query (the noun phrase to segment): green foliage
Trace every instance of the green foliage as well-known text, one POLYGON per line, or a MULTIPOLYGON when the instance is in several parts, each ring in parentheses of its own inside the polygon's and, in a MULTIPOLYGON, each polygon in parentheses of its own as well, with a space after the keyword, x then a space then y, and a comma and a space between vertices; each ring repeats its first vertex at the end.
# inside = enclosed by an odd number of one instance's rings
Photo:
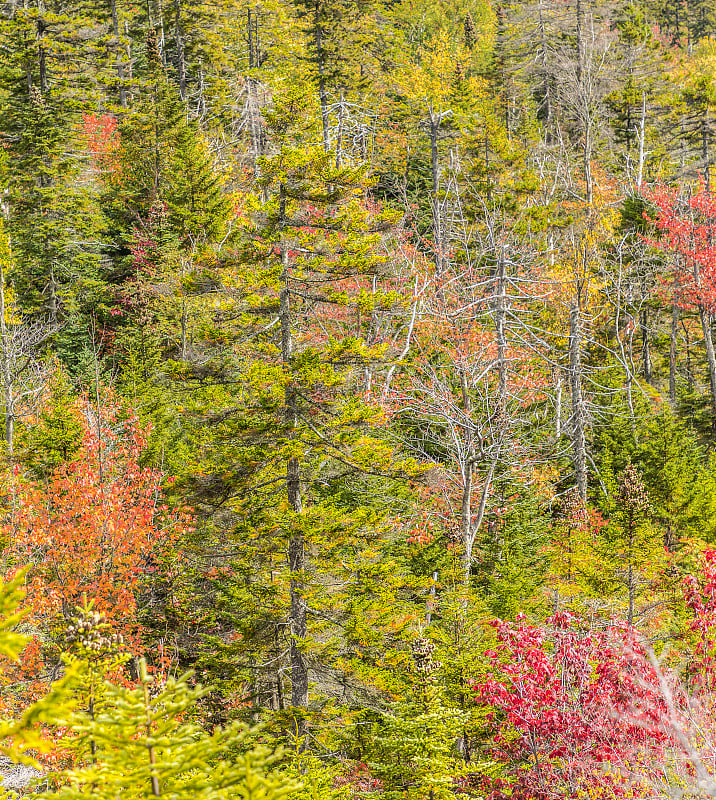
POLYGON ((186 715, 208 691, 190 687, 188 674, 177 679, 169 678, 165 685, 155 688, 155 680, 147 674, 144 660, 139 664, 140 684, 135 690, 109 683, 105 685, 106 707, 97 711, 93 718, 88 713, 77 713, 63 721, 88 752, 86 760, 60 776, 63 785, 57 790, 42 796, 63 798, 98 797, 113 798, 119 796, 130 798, 161 796, 172 798, 241 798, 245 800, 279 800, 298 788, 298 784, 280 775, 267 775, 266 770, 280 758, 264 745, 251 745, 254 734, 238 723, 209 735, 199 726, 185 719, 186 715))
POLYGON ((477 566, 473 570, 475 588, 479 591, 487 609, 498 618, 513 619, 517 613, 526 613, 537 599, 538 592, 545 580, 548 569, 546 554, 549 541, 549 522, 541 498, 532 492, 514 493, 514 483, 506 477, 496 483, 496 510, 487 518, 483 533, 477 544, 480 554, 477 566))
POLYGON ((352 797, 349 785, 337 785, 341 772, 340 768, 332 764, 326 760, 322 760, 309 752, 304 751, 293 754, 281 771, 283 775, 289 776, 300 783, 300 788, 291 793, 291 800, 348 800, 352 797))
POLYGON ((79 295, 86 284, 96 277, 99 266, 99 245, 103 224, 96 201, 78 181, 81 163, 68 146, 69 139, 77 133, 61 111, 61 99, 43 96, 34 86, 4 128, 10 142, 1 179, 8 193, 10 215, 8 227, 12 237, 15 260, 23 266, 12 274, 21 308, 33 314, 47 314, 54 320, 67 318, 76 310, 79 295))
MULTIPOLYGON (((67 681, 13 728, 18 751, 41 745, 36 726, 51 723, 75 763, 44 796, 149 797, 440 800, 481 792, 490 733, 471 686, 492 676, 490 618, 541 620, 564 608, 588 610, 591 621, 619 615, 656 640, 674 639, 689 626, 680 586, 704 547, 716 544, 716 466, 707 354, 711 304, 701 326, 673 259, 655 251, 660 198, 644 189, 656 175, 678 184, 677 209, 714 170, 714 10, 707 0, 575 4, 473 0, 235 0, 95 4, 46 0, 9 6, 0 20, 0 177, 5 308, 0 389, 35 400, 18 404, 14 453, 6 453, 1 514, 9 537, 24 513, 16 487, 28 477, 42 481, 75 457, 81 430, 76 396, 110 383, 151 433, 139 463, 163 472, 165 484, 146 503, 193 517, 166 563, 141 560, 137 649, 150 663, 140 673, 88 602, 74 619, 56 619, 55 641, 67 627, 67 681), (24 363, 8 342, 29 318, 53 331, 44 341, 49 377, 43 387, 11 372, 24 363), (572 491, 582 436, 588 497, 572 491), (212 689, 196 688, 191 669, 212 689)), ((22 640, 10 637, 18 584, 0 596, 0 648, 16 658, 22 640)), ((34 552, 49 569, 57 542, 36 529, 34 552)), ((51 528, 67 497, 61 485, 43 504, 51 528)), ((99 446, 99 461, 120 443, 110 431, 99 446)), ((82 495, 67 506, 83 512, 82 495)), ((698 267, 701 252, 682 260, 698 267)))
MULTIPOLYGON (((418 674, 408 696, 393 703, 390 711, 366 715, 371 720, 370 741, 366 757, 372 776, 381 782, 382 788, 379 796, 392 800, 422 800, 428 796, 438 800, 449 800, 461 796, 460 779, 466 769, 460 758, 459 751, 464 736, 467 714, 445 702, 443 693, 435 682, 434 670, 440 666, 430 659, 435 646, 427 639, 418 639, 413 644, 415 663, 418 674)), ((471 771, 481 772, 487 765, 472 764, 471 771)))
POLYGON ((37 418, 30 424, 23 424, 17 432, 16 445, 20 460, 40 478, 46 478, 60 465, 70 460, 79 447, 82 434, 82 426, 69 379, 60 366, 56 365, 47 386, 48 397, 42 406, 37 418))

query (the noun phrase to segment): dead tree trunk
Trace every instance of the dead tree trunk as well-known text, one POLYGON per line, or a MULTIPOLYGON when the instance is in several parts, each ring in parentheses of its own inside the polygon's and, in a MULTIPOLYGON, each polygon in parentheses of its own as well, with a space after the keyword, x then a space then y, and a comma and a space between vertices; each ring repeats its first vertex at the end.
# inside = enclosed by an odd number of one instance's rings
POLYGON ((581 312, 578 301, 574 300, 570 310, 569 354, 570 358, 569 373, 572 405, 571 434, 576 483, 579 495, 584 503, 587 498, 587 469, 586 446, 586 418, 582 387, 582 372, 581 349, 582 345, 581 312))
POLYGON ((506 325, 507 303, 506 292, 507 284, 504 252, 501 252, 499 257, 496 286, 495 315, 495 323, 497 343, 498 400, 498 424, 504 424, 508 393, 508 375, 506 325))
POLYGON ((642 339, 642 358, 644 378, 647 383, 652 384, 652 376, 648 329, 648 311, 645 306, 640 313, 640 331, 642 339))
POLYGON ((670 334, 669 367, 669 398, 672 405, 676 404, 676 381, 677 359, 678 326, 679 318, 679 312, 678 308, 675 304, 672 308, 672 314, 670 334))
POLYGON ((443 270, 443 242, 442 219, 439 196, 440 179, 438 141, 442 115, 434 112, 432 106, 429 110, 429 128, 431 155, 432 198, 436 272, 439 277, 443 270))

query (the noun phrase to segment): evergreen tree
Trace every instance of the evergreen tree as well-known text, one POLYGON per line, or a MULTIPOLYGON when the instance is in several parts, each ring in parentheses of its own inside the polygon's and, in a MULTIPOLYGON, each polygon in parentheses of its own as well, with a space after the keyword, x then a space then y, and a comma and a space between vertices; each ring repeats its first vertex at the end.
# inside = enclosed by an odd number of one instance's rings
POLYGON ((3 175, 8 197, 9 226, 17 268, 12 276, 21 309, 36 315, 46 314, 53 323, 65 319, 77 310, 80 296, 97 280, 101 244, 102 222, 95 202, 78 182, 80 164, 68 144, 73 128, 64 112, 64 99, 53 95, 44 95, 34 84, 16 112, 6 117, 3 127, 7 144, 3 175))
MULTIPOLYGON (((380 234, 391 231, 392 216, 368 212, 360 199, 365 189, 360 166, 335 166, 334 155, 324 151, 310 94, 301 85, 276 98, 267 119, 274 154, 261 160, 260 192, 249 200, 236 276, 226 264, 223 285, 239 282, 241 295, 233 317, 239 323, 224 334, 238 343, 231 357, 221 350, 206 369, 227 387, 235 381, 241 389, 232 395, 224 388, 207 394, 215 405, 202 413, 213 423, 213 431, 196 431, 204 451, 203 476, 190 480, 201 508, 232 510, 232 538, 242 556, 224 565, 216 578, 226 624, 235 624, 242 637, 231 650, 242 652, 243 669, 255 700, 284 710, 281 723, 301 743, 307 713, 320 710, 320 702, 311 703, 309 671, 333 685, 352 656, 353 645, 344 643, 333 623, 349 629, 356 615, 373 603, 374 582, 391 573, 389 563, 373 572, 362 562, 379 558, 385 509, 371 497, 373 488, 395 475, 393 450, 378 431, 371 436, 367 426, 380 424, 381 411, 361 398, 361 375, 381 353, 368 345, 365 327, 372 309, 394 301, 389 292, 369 291, 386 262, 380 234), (290 662, 290 701, 281 674, 287 643, 290 662), (254 667, 257 646, 269 668, 254 667), (309 607, 316 610, 309 626, 309 607)), ((216 518, 207 523, 207 547, 212 550, 216 518)), ((201 386, 200 374, 185 377, 201 386)))
MULTIPOLYGON (((113 798, 120 796, 130 798, 163 797, 176 798, 241 798, 245 800, 279 800, 295 791, 300 785, 278 773, 268 775, 268 770, 280 757, 265 746, 253 744, 251 732, 244 725, 236 724, 210 734, 185 718, 207 692, 202 687, 190 688, 188 675, 166 681, 165 685, 155 688, 156 680, 148 674, 145 660, 139 660, 139 688, 131 689, 106 681, 101 687, 104 697, 104 707, 93 710, 76 712, 63 720, 88 755, 72 769, 57 776, 61 788, 38 796, 72 799, 86 797, 113 798)), ((90 642, 92 631, 83 625, 86 646, 99 643, 90 642)))

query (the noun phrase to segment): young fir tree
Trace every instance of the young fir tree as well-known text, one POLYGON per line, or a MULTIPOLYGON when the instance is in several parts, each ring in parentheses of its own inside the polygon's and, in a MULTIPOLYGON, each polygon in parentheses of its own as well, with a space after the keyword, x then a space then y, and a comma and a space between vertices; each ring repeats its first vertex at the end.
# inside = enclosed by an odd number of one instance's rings
POLYGON ((640 602, 646 591, 653 598, 657 577, 665 565, 663 540, 658 531, 649 522, 649 499, 643 480, 637 469, 630 462, 618 478, 612 518, 604 533, 606 550, 603 554, 602 568, 609 566, 610 579, 619 586, 620 593, 625 598, 626 620, 629 625, 644 624, 645 614, 640 602))
POLYGON ((37 413, 20 424, 17 436, 18 459, 38 477, 46 479, 62 464, 67 463, 80 448, 82 439, 82 427, 79 410, 76 405, 69 378, 60 365, 56 363, 46 386, 46 399, 41 405, 37 413))
MULTIPOLYGON (((93 690, 102 694, 102 705, 77 711, 61 720, 87 754, 74 767, 56 776, 60 787, 38 797, 73 799, 86 797, 105 798, 135 798, 164 797, 179 800, 193 798, 240 798, 244 800, 280 800, 295 792, 301 784, 281 774, 268 772, 281 756, 265 746, 254 744, 254 734, 244 725, 237 723, 210 734, 187 718, 207 691, 200 687, 190 688, 188 673, 177 679, 169 678, 162 687, 149 673, 143 658, 139 663, 139 685, 135 690, 104 680, 93 690)), ((101 636, 92 638, 97 629, 82 624, 85 647, 92 653, 106 646, 101 636)), ((79 666, 89 669, 86 658, 79 666)))
MULTIPOLYGON (((301 783, 280 772, 271 771, 281 755, 256 742, 256 732, 237 724, 210 734, 189 719, 207 690, 189 685, 189 674, 158 687, 155 678, 149 676, 143 658, 139 663, 138 688, 127 688, 125 680, 110 681, 126 658, 121 653, 122 638, 112 634, 100 615, 86 601, 67 628, 67 639, 71 650, 64 678, 53 686, 47 697, 29 707, 18 721, 2 723, 3 752, 13 760, 35 767, 37 763, 26 751, 45 753, 51 748, 51 739, 42 733, 50 727, 60 731, 59 746, 74 753, 73 767, 49 775, 52 788, 33 793, 38 797, 148 798, 241 798, 245 800, 279 800, 300 791, 301 783)), ((23 595, 20 586, 25 576, 21 572, 11 583, 0 586, 0 656, 16 661, 28 638, 13 631, 24 615, 18 608, 23 595)))
POLYGON ((365 756, 372 776, 382 784, 381 796, 388 800, 450 800, 462 796, 471 780, 479 784, 480 776, 493 771, 493 765, 488 762, 474 761, 467 764, 464 760, 464 736, 469 714, 449 703, 439 685, 437 677, 442 665, 434 660, 435 644, 429 639, 422 637, 412 643, 413 667, 412 685, 407 696, 392 705, 391 709, 378 715, 367 711, 366 716, 372 723, 365 756))

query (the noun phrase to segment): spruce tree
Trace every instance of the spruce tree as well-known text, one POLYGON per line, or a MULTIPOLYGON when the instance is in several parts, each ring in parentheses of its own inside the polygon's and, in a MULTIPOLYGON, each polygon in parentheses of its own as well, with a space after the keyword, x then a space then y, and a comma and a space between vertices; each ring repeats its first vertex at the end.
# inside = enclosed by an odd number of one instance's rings
POLYGON ((8 228, 12 238, 15 261, 18 267, 12 275, 20 307, 28 313, 48 316, 52 322, 63 321, 77 310, 80 296, 97 281, 102 230, 102 220, 96 205, 79 181, 81 165, 68 141, 76 132, 67 115, 64 98, 42 93, 34 83, 26 96, 18 101, 18 107, 0 122, 7 145, 3 179, 8 198, 8 228))

